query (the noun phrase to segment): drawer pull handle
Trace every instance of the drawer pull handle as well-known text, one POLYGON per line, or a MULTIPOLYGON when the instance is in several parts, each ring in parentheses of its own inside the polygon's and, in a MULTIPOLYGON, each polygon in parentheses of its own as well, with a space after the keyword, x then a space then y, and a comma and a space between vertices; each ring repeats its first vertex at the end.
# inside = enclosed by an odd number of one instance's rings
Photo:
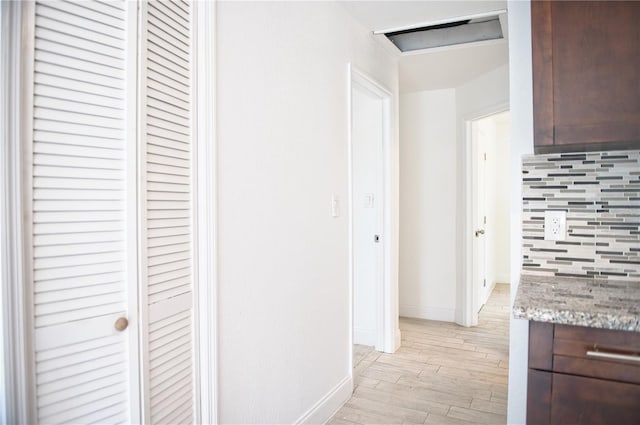
POLYGON ((640 362, 640 356, 636 355, 620 354, 601 351, 587 351, 586 354, 587 356, 603 358, 615 360, 620 360, 629 361, 640 362))

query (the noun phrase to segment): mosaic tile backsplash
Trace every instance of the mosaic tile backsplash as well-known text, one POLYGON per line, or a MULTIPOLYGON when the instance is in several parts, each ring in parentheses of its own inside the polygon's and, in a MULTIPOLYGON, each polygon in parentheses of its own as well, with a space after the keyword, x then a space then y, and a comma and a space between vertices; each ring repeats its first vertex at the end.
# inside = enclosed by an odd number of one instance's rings
POLYGON ((543 275, 640 281, 640 151, 610 151, 566 154, 530 155, 523 157, 523 272, 543 275), (567 210, 567 236, 565 241, 544 241, 544 210, 567 210))

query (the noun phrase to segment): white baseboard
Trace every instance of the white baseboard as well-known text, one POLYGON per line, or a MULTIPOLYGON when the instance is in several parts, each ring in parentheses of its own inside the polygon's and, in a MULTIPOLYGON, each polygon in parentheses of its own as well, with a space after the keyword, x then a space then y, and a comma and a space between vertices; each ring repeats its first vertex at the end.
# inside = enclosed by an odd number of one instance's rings
POLYGON ((509 284, 510 280, 510 278, 509 274, 507 274, 501 275, 499 274, 495 276, 496 283, 502 283, 509 284))
POLYGON ((480 303, 480 306, 483 306, 487 302, 491 295, 491 294, 495 288, 497 282, 493 281, 488 289, 483 292, 483 298, 480 303))
POLYGON ((297 420, 293 423, 298 424, 325 424, 350 398, 353 391, 353 380, 352 376, 346 376, 332 389, 313 406, 297 420))
POLYGON ((377 335, 375 330, 370 329, 354 328, 353 333, 353 340, 354 344, 357 344, 371 346, 376 346, 377 335))
POLYGON ((430 307, 426 306, 401 305, 399 306, 400 312, 400 316, 404 317, 417 318, 431 320, 451 322, 455 322, 455 309, 453 308, 430 307))

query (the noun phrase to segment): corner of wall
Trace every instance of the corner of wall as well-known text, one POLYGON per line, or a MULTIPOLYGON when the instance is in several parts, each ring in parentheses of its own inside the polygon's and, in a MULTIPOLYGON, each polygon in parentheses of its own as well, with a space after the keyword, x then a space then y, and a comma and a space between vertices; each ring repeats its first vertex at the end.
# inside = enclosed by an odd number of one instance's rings
POLYGON ((348 401, 352 394, 353 390, 353 378, 351 374, 342 379, 339 383, 326 394, 315 404, 299 418, 293 423, 297 424, 321 424, 325 423, 348 401))
MULTIPOLYGON (((510 305, 512 305, 519 282, 521 263, 521 217, 522 213, 521 160, 522 155, 533 152, 533 110, 531 48, 531 26, 530 1, 508 0, 510 83, 511 130, 510 157, 511 171, 510 175, 511 233, 511 268, 511 298, 510 305)), ((526 422, 526 393, 528 358, 527 354, 528 336, 528 323, 524 320, 511 318, 510 325, 508 407, 507 420, 508 424, 521 424, 526 422)))

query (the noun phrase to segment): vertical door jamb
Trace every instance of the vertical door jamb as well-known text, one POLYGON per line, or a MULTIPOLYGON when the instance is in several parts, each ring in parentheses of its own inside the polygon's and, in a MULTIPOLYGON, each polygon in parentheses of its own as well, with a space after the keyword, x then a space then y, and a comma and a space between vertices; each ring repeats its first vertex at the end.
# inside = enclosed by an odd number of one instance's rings
POLYGON ((218 424, 217 351, 217 235, 216 219, 217 215, 216 152, 215 124, 216 110, 215 84, 216 78, 215 24, 216 20, 216 2, 195 2, 193 12, 194 31, 193 58, 194 82, 192 86, 194 103, 194 174, 195 178, 194 191, 194 233, 195 237, 194 250, 194 275, 197 283, 193 286, 196 297, 194 317, 196 324, 197 357, 200 373, 196 374, 199 397, 197 414, 199 423, 218 424))
POLYGON ((142 186, 143 162, 146 158, 141 150, 141 137, 145 122, 140 105, 144 88, 142 81, 144 68, 142 64, 145 59, 143 44, 146 39, 145 32, 146 28, 143 24, 145 7, 145 2, 127 2, 128 37, 127 42, 127 84, 126 88, 127 104, 127 139, 128 139, 126 155, 127 205, 127 249, 128 315, 130 320, 129 333, 129 366, 130 410, 131 420, 136 423, 144 423, 147 417, 146 412, 147 388, 145 384, 143 362, 146 357, 145 346, 142 341, 146 332, 146 322, 143 318, 145 297, 142 289, 144 266, 142 253, 147 241, 142 238, 143 211, 141 197, 145 193, 142 186))
POLYGON ((31 162, 30 138, 32 131, 33 54, 34 44, 34 2, 2 2, 2 50, 1 54, 2 98, 2 135, 1 194, 2 258, 2 321, 4 382, 3 382, 6 410, 4 419, 9 423, 36 423, 34 383, 33 335, 31 297, 30 247, 25 238, 30 229, 31 162))

